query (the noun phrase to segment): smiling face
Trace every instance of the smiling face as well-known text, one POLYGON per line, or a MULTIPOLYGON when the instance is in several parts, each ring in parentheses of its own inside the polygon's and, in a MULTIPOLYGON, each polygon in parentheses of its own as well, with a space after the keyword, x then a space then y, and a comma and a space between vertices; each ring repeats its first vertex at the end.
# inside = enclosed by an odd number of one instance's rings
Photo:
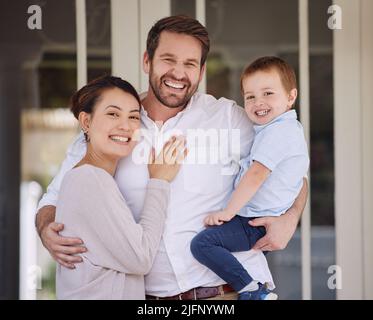
POLYGON ((93 113, 89 114, 85 112, 79 113, 79 120, 83 130, 88 131, 89 141, 88 148, 98 156, 101 158, 117 159, 129 155, 137 143, 134 138, 135 131, 140 128, 140 107, 138 101, 130 94, 118 88, 106 89, 102 92, 93 109, 93 113))
POLYGON ((291 108, 295 101, 297 96, 297 90, 293 89, 288 92, 286 91, 276 70, 273 68, 267 71, 257 71, 252 74, 247 75, 242 82, 243 93, 244 95, 245 109, 248 116, 255 124, 263 125, 271 121, 291 108))
POLYGON ((150 60, 146 52, 144 55, 144 71, 149 74, 150 91, 152 90, 157 99, 165 106, 171 108, 176 108, 185 106, 193 95, 198 90, 198 85, 201 80, 205 66, 201 67, 201 60, 202 50, 201 43, 193 37, 188 35, 165 31, 160 34, 159 43, 152 60, 150 60))

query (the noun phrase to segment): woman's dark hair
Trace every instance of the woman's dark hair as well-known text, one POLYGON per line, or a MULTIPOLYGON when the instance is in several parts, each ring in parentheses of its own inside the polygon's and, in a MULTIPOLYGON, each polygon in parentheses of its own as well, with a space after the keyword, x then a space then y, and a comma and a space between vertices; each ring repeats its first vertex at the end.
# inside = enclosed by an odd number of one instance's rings
POLYGON ((80 112, 93 113, 94 106, 101 95, 103 91, 113 88, 118 88, 131 95, 138 101, 139 105, 141 105, 141 102, 138 93, 130 83, 118 77, 105 75, 91 81, 75 93, 72 95, 70 102, 70 110, 74 115, 76 119, 78 119, 80 112))
POLYGON ((206 28, 197 20, 185 15, 177 15, 163 18, 155 23, 150 30, 147 37, 146 49, 150 60, 152 60, 159 43, 159 39, 162 32, 165 31, 188 35, 193 37, 198 40, 201 44, 202 51, 201 62, 201 68, 206 61, 210 46, 209 36, 206 28))

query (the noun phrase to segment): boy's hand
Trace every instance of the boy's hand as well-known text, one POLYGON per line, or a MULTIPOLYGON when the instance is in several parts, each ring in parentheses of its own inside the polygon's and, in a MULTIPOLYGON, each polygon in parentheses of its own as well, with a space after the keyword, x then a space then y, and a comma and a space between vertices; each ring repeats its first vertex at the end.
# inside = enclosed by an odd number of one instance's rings
POLYGON ((231 220, 232 219, 234 215, 232 215, 229 213, 223 210, 222 211, 218 211, 210 214, 204 219, 204 223, 206 226, 211 225, 209 226, 216 225, 220 225, 231 220))

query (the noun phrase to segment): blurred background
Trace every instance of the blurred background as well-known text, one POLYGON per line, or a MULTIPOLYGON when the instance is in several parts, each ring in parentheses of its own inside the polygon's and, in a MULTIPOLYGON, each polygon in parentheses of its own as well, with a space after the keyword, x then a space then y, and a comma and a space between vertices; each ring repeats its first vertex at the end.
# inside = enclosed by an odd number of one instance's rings
POLYGON ((61 164, 68 146, 78 132, 77 123, 67 108, 70 96, 87 81, 105 73, 118 75, 128 80, 140 91, 147 89, 147 79, 141 69, 141 59, 148 30, 155 21, 167 15, 184 14, 197 18, 206 26, 210 34, 211 46, 206 75, 200 89, 210 94, 235 100, 242 106, 239 82, 242 69, 255 58, 265 55, 276 55, 288 61, 296 70, 301 92, 296 108, 309 140, 311 158, 310 179, 310 198, 300 226, 286 249, 267 255, 280 299, 373 299, 373 277, 369 272, 373 267, 373 236, 369 231, 373 226, 372 210, 373 170, 370 165, 373 160, 373 130, 370 125, 373 120, 371 91, 373 87, 373 41, 369 35, 373 30, 373 2, 368 0, 345 1, 319 0, 97 0, 0 0, 0 259, 0 299, 54 299, 54 281, 55 265, 34 231, 34 215, 38 201, 61 164), (41 29, 30 29, 29 20, 36 11, 27 11, 35 4, 41 9, 41 29))

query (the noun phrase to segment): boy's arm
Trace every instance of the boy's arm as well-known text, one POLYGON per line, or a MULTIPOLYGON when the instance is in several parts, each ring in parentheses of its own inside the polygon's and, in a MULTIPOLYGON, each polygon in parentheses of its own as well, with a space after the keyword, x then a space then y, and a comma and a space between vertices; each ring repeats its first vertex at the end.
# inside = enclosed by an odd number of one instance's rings
POLYGON ((271 172, 268 168, 259 162, 254 161, 241 180, 232 195, 231 199, 228 204, 224 211, 232 218, 236 215, 245 204, 250 201, 260 187, 269 176, 271 172))
POLYGON ((220 225, 232 219, 248 201, 250 201, 260 187, 270 174, 271 172, 268 168, 259 162, 255 161, 245 173, 234 192, 226 208, 220 211, 215 212, 208 215, 204 220, 204 225, 220 225))
POLYGON ((249 221, 249 224, 253 226, 264 226, 266 229, 266 234, 263 238, 259 239, 253 248, 264 251, 284 250, 292 237, 295 231, 305 206, 307 201, 308 191, 308 182, 305 177, 303 180, 303 185, 301 190, 293 205, 282 215, 278 217, 263 217, 254 219, 249 221))

